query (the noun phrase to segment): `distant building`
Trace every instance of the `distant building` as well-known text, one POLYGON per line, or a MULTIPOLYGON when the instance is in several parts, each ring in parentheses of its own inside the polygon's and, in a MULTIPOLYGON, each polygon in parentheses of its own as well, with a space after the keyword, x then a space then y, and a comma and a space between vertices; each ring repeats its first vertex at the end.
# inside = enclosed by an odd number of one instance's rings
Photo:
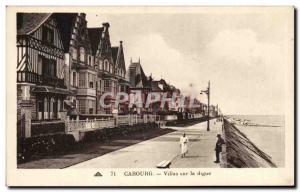
POLYGON ((151 74, 148 78, 145 74, 141 64, 140 59, 139 58, 138 62, 131 62, 128 70, 129 72, 128 77, 130 84, 130 89, 131 97, 134 97, 135 94, 141 94, 142 97, 141 100, 142 103, 137 103, 137 105, 133 106, 132 111, 137 111, 137 113, 141 113, 148 112, 152 113, 167 112, 178 112, 179 108, 180 90, 173 86, 169 84, 163 79, 157 80, 153 80, 151 74), (147 109, 146 101, 148 97, 149 92, 158 93, 159 97, 159 101, 152 102, 147 109), (164 94, 167 100, 163 106, 160 105, 162 104, 161 100, 164 94), (175 95, 173 100, 171 99, 173 95, 175 95))
POLYGON ((136 96, 134 95, 140 94, 141 96, 141 103, 137 103, 130 108, 131 112, 138 112, 136 113, 150 112, 150 108, 146 108, 145 103, 146 105, 146 101, 148 94, 151 90, 151 85, 152 77, 148 78, 145 74, 140 62, 140 58, 137 62, 132 62, 132 60, 130 60, 130 64, 128 70, 128 77, 130 85, 130 99, 134 100, 132 99, 136 96))
POLYGON ((178 89, 174 86, 167 83, 164 79, 159 79, 161 80, 153 80, 151 83, 151 88, 152 92, 157 92, 161 94, 161 97, 163 97, 163 93, 166 97, 167 101, 163 106, 161 106, 161 102, 157 102, 152 105, 152 111, 157 112, 163 111, 166 112, 179 112, 181 107, 180 104, 181 93, 179 89, 178 89))

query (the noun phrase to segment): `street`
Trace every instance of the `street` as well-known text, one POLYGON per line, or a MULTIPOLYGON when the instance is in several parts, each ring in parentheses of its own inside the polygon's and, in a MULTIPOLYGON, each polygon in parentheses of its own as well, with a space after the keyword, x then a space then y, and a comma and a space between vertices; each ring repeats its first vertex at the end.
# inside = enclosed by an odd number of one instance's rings
MULTIPOLYGON (((164 160, 171 161, 171 168, 177 168, 214 167, 220 167, 219 164, 214 164, 215 156, 214 150, 216 139, 216 135, 221 132, 221 123, 211 119, 210 124, 210 131, 206 132, 207 121, 186 127, 169 127, 177 130, 177 131, 170 133, 148 140, 136 144, 119 150, 108 153, 104 155, 78 164, 68 167, 69 168, 154 168, 159 163, 164 160), (179 139, 184 132, 189 139, 189 151, 185 158, 181 158, 180 153, 179 139)), ((122 140, 117 141, 122 143, 122 140)))

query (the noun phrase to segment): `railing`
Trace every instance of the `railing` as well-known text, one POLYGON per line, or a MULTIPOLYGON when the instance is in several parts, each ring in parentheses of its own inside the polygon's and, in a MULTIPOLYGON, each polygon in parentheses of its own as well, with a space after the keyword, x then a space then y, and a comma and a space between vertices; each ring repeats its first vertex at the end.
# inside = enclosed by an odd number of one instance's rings
POLYGON ((163 118, 167 121, 170 121, 177 120, 177 115, 167 115, 163 118))
POLYGON ((40 84, 53 86, 62 88, 66 88, 65 84, 64 83, 64 79, 60 79, 56 77, 54 77, 43 75, 39 75, 39 74, 27 71, 17 71, 17 82, 27 82, 37 84, 39 85, 40 84))
POLYGON ((195 115, 194 113, 194 118, 200 118, 204 116, 200 113, 196 113, 195 115))
POLYGON ((66 132, 79 131, 85 131, 96 130, 106 128, 113 128, 119 126, 127 125, 131 125, 143 123, 151 123, 156 122, 161 120, 160 116, 156 115, 143 115, 145 116, 139 115, 119 115, 118 117, 103 119, 93 119, 79 120, 79 116, 76 120, 71 120, 68 118, 65 122, 66 132))
POLYGON ((46 84, 57 87, 66 88, 66 86, 64 84, 64 79, 61 79, 54 77, 42 75, 40 75, 42 78, 42 83, 45 84, 46 84))
POLYGON ((123 116, 119 116, 117 117, 117 121, 119 125, 130 125, 132 121, 131 118, 131 116, 129 115, 125 115, 123 116))
POLYGON ((107 118, 109 119, 105 119, 83 120, 67 120, 66 125, 66 130, 67 132, 76 131, 83 131, 100 129, 107 128, 111 128, 115 127, 115 119, 113 118, 107 118))
POLYGON ((37 84, 42 81, 40 76, 38 74, 31 72, 22 71, 18 71, 17 74, 17 82, 27 82, 37 84))

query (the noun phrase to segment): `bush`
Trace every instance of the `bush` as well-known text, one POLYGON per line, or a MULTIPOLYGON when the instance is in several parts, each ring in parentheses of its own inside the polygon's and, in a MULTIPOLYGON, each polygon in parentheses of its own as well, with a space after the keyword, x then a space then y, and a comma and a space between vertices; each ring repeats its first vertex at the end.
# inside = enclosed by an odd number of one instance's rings
POLYGON ((20 163, 25 162, 29 160, 35 155, 47 155, 56 154, 60 152, 72 149, 75 143, 75 139, 72 135, 58 134, 54 134, 56 135, 38 136, 39 137, 23 138, 18 140, 17 151, 17 162, 20 163))

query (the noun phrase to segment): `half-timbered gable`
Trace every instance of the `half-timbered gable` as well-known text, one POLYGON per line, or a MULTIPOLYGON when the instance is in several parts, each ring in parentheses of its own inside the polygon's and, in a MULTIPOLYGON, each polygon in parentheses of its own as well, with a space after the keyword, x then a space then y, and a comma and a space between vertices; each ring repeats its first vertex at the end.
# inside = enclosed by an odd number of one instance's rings
POLYGON ((63 46, 56 21, 52 17, 50 13, 44 13, 40 14, 36 13, 18 13, 17 18, 17 56, 17 66, 18 82, 26 82, 36 84, 56 86, 64 88, 64 55, 63 46))

